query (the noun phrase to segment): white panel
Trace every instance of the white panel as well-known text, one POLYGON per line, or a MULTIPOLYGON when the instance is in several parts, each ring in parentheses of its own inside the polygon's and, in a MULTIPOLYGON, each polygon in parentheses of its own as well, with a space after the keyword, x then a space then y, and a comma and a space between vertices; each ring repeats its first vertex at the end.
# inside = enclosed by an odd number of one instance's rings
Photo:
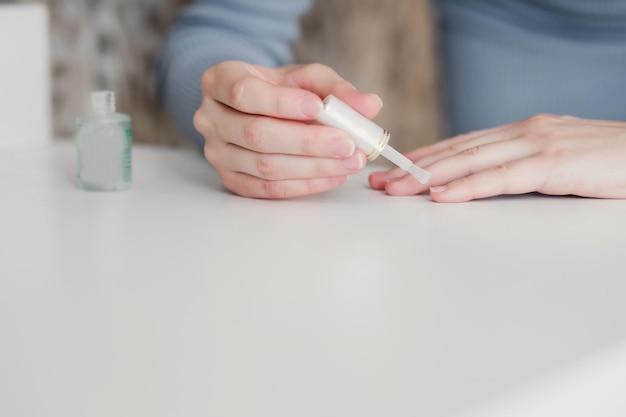
POLYGON ((0 5, 0 149, 26 146, 41 145, 51 140, 51 108, 48 10, 44 4, 34 4, 20 4, 0 5))

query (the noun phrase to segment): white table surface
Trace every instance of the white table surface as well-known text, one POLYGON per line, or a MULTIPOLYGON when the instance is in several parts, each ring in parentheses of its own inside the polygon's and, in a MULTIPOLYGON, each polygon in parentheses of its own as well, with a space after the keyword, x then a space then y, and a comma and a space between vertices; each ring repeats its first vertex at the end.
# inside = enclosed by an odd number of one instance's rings
POLYGON ((241 417, 350 416, 626 416, 626 202, 536 195, 504 197, 461 204, 435 204, 426 196, 393 198, 367 188, 366 174, 354 176, 346 186, 325 194, 288 201, 241 199, 222 190, 215 174, 198 152, 135 145, 133 153, 133 190, 115 193, 84 192, 75 186, 75 151, 72 142, 58 142, 48 148, 0 152, 0 416, 54 417, 197 416, 241 417))

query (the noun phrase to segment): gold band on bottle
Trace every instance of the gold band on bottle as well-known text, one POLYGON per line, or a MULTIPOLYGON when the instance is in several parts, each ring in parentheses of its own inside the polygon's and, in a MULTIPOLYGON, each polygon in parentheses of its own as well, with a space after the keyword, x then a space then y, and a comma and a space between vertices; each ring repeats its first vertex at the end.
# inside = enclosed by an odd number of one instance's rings
POLYGON ((376 159, 387 145, 390 139, 390 134, 387 130, 383 130, 381 137, 378 143, 374 149, 367 155, 367 160, 372 161, 376 159))

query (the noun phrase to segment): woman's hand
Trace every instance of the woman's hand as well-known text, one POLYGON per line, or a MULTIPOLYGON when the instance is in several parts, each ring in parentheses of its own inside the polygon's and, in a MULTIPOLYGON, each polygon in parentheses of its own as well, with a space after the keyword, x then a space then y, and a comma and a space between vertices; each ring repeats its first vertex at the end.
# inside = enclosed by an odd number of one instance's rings
POLYGON ((194 117, 194 126, 205 138, 204 152, 207 159, 216 169, 225 187, 242 196, 262 198, 286 198, 316 193, 331 189, 344 183, 350 174, 360 171, 367 163, 364 154, 356 149, 353 139, 340 130, 312 123, 322 110, 322 98, 331 93, 339 97, 367 117, 372 118, 380 111, 381 103, 377 96, 361 93, 329 68, 318 64, 284 67, 272 69, 229 60, 209 68, 202 77, 203 102, 194 117))
POLYGON ((555 195, 573 195, 602 198, 626 198, 626 122, 581 119, 568 116, 538 115, 516 123, 462 135, 411 151, 407 156, 418 165, 430 171, 432 176, 428 184, 424 185, 398 169, 371 174, 369 181, 373 188, 386 191, 389 195, 413 195, 425 192, 430 188, 431 200, 439 202, 460 202, 503 194, 519 194, 533 192, 555 195))

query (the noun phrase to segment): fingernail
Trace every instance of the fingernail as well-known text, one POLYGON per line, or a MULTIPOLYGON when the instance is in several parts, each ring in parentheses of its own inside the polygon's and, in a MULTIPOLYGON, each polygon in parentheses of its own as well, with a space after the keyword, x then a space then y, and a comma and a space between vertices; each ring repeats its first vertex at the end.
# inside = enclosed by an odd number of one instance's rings
POLYGON ((315 118, 319 115, 323 108, 322 102, 318 99, 310 98, 306 98, 301 104, 300 108, 303 115, 308 118, 315 118))
POLYGON ((358 170, 364 167, 365 163, 365 159, 363 155, 360 153, 356 153, 349 158, 342 160, 342 164, 346 169, 351 171, 358 170))
POLYGON ((430 192, 439 193, 445 191, 447 188, 447 186, 436 186, 434 187, 430 187, 430 192))
POLYGON ((383 100, 376 94, 369 94, 373 97, 379 102, 379 107, 382 108, 384 103, 383 104, 383 100))
POLYGON ((331 151, 335 156, 340 157, 348 157, 354 154, 355 148, 355 144, 353 140, 344 137, 340 137, 332 140, 331 145, 331 151))

